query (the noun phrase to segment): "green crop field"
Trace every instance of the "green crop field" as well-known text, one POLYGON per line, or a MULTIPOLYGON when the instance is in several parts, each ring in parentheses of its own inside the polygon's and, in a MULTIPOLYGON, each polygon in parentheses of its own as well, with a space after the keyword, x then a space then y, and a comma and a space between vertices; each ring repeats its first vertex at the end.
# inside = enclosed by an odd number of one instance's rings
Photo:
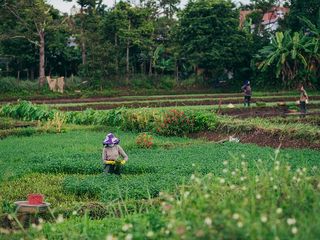
POLYGON ((241 118, 219 115, 210 107, 202 106, 198 107, 119 109, 105 111, 91 110, 75 112, 62 112, 51 108, 22 101, 15 105, 5 105, 0 110, 0 170, 0 239, 186 239, 317 239, 320 233, 320 184, 319 117, 314 115, 301 118, 297 116, 262 118, 255 117, 241 118), (121 176, 104 174, 101 160, 102 140, 110 130, 121 139, 121 145, 129 155, 129 161, 122 169, 121 176), (294 148, 273 148, 235 142, 226 140, 210 142, 200 137, 206 134, 225 134, 232 137, 238 134, 253 135, 257 132, 262 133, 264 138, 294 140, 294 148), (32 218, 28 222, 15 212, 14 201, 25 200, 30 193, 41 193, 51 205, 50 211, 32 218), (315 149, 302 149, 301 146, 315 149))
POLYGON ((320 189, 318 172, 320 152, 311 150, 280 149, 280 153, 271 148, 264 148, 253 145, 234 143, 217 144, 186 138, 153 136, 153 149, 139 148, 135 141, 138 133, 125 132, 113 129, 115 134, 121 138, 121 145, 129 155, 129 162, 124 168, 121 176, 107 176, 102 172, 101 159, 102 141, 108 129, 103 131, 86 130, 69 132, 58 134, 44 134, 27 137, 8 137, 0 142, 1 155, 0 162, 1 175, 0 190, 1 216, 12 214, 14 201, 25 199, 28 193, 40 192, 46 195, 46 201, 51 203, 54 210, 55 221, 49 218, 46 222, 20 232, 0 235, 4 239, 19 239, 24 236, 31 239, 40 236, 50 239, 101 239, 113 235, 121 239, 132 237, 136 239, 152 238, 156 239, 170 237, 179 240, 179 231, 183 232, 188 240, 197 234, 205 238, 211 234, 221 239, 230 238, 246 239, 249 235, 265 239, 273 239, 278 236, 303 238, 304 234, 312 239, 320 233, 315 224, 320 223, 320 219, 314 212, 319 211, 320 189), (265 218, 277 222, 275 214, 269 211, 283 211, 281 218, 284 223, 279 223, 279 227, 268 221, 264 224, 265 218), (270 176, 278 179, 276 184, 280 191, 269 191, 270 176), (289 181, 297 172, 304 171, 297 186, 289 181), (278 163, 281 172, 289 165, 292 170, 279 177, 274 170, 278 163), (266 198, 261 206, 253 204, 259 204, 251 199, 260 195, 266 198), (261 186, 251 183, 255 178, 261 178, 261 186), (298 223, 292 226, 285 222, 291 218, 298 223), (178 200, 190 194, 188 201, 178 200), (229 215, 234 216, 235 220, 227 220, 229 215), (256 224, 252 229, 245 224, 256 224), (229 191, 225 188, 234 188, 238 191, 229 191), (238 199, 239 205, 234 202, 233 198, 238 199), (174 212, 168 211, 172 207, 176 208, 174 212), (287 199, 283 194, 293 197, 287 199), (295 231, 295 227, 300 230, 293 235, 295 231), (239 189, 245 189, 246 195, 239 189), (192 228, 187 230, 188 223, 192 228), (206 222, 200 224, 205 218, 206 222))

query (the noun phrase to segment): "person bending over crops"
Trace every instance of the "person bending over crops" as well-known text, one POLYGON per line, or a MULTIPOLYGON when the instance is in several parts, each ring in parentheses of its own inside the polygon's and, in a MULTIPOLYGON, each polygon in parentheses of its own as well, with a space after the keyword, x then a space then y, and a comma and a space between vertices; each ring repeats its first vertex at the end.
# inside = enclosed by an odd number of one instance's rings
POLYGON ((103 142, 103 146, 102 159, 105 173, 114 173, 120 175, 121 167, 121 165, 125 164, 128 160, 128 156, 127 155, 119 144, 120 140, 117 138, 111 133, 109 133, 103 142))

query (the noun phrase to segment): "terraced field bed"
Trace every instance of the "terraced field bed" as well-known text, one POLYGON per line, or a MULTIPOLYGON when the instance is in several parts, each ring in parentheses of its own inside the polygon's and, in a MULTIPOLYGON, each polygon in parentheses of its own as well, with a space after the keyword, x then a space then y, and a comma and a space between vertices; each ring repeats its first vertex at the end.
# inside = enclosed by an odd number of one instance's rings
MULTIPOLYGON (((219 114, 233 116, 238 118, 259 117, 269 117, 283 116, 281 117, 293 116, 297 115, 298 117, 302 114, 298 111, 298 105, 296 106, 297 110, 292 110, 288 109, 288 106, 269 106, 263 107, 241 108, 234 108, 230 109, 224 108, 219 111, 219 114)), ((315 103, 313 104, 309 104, 307 105, 308 111, 308 115, 320 115, 320 105, 319 103, 315 103)))
MULTIPOLYGON (((62 111, 83 111, 87 109, 102 110, 109 110, 122 107, 131 108, 170 108, 174 107, 178 109, 197 109, 197 106, 201 107, 201 109, 206 109, 210 110, 215 109, 218 114, 225 115, 233 116, 242 118, 255 117, 275 117, 279 116, 286 117, 291 115, 300 117, 300 114, 298 110, 300 108, 293 102, 287 102, 294 99, 288 98, 280 102, 284 101, 292 106, 296 105, 296 109, 292 110, 287 106, 278 106, 277 99, 264 99, 263 103, 267 103, 266 106, 262 107, 257 106, 253 100, 251 108, 243 108, 242 100, 236 100, 224 102, 220 100, 218 104, 216 100, 196 101, 166 102, 142 103, 108 104, 104 105, 96 104, 85 105, 67 106, 59 105, 61 106, 53 106, 53 108, 56 108, 62 111), (234 104, 234 108, 229 108, 230 103, 234 104)), ((320 115, 320 104, 317 100, 315 102, 307 105, 308 111, 307 115, 320 115)))
MULTIPOLYGON (((194 98, 192 99, 211 98, 217 98, 215 99, 226 98, 241 97, 244 95, 240 93, 226 93, 224 94, 195 94, 173 95, 164 95, 142 96, 141 95, 135 96, 131 96, 109 97, 95 97, 87 98, 77 97, 79 98, 71 97, 67 97, 61 96, 58 98, 46 98, 44 95, 40 98, 29 98, 26 100, 36 103, 56 104, 61 103, 79 103, 102 102, 109 102, 109 101, 113 102, 134 101, 162 100, 173 99, 187 99, 194 98)), ((256 97, 273 96, 295 96, 298 94, 294 92, 284 92, 274 93, 260 92, 256 92, 255 95, 256 97)), ((20 98, 14 99, 0 99, 0 103, 15 102, 20 98)), ((312 93, 311 96, 319 94, 317 93, 312 93)))
POLYGON ((285 118, 276 118, 278 117, 271 118, 268 120, 274 123, 284 124, 293 123, 307 124, 308 125, 320 126, 320 116, 310 116, 310 115, 304 118, 298 118, 295 116, 289 116, 285 118))
POLYGON ((187 104, 176 107, 122 108, 103 110, 96 110, 92 108, 96 103, 61 103, 58 107, 91 107, 84 111, 59 111, 56 106, 45 103, 37 105, 22 101, 15 105, 5 105, 0 110, 0 193, 0 239, 114 239, 242 239, 317 239, 320 234, 320 161, 320 135, 319 96, 313 97, 308 107, 308 115, 302 117, 297 113, 288 112, 295 106, 296 96, 259 98, 258 103, 265 102, 266 106, 255 104, 249 108, 242 108, 242 97, 227 96, 221 100, 204 98, 169 100, 157 99, 138 102, 129 101, 106 104, 112 106, 119 104, 159 104, 171 102, 187 104), (123 167, 121 176, 104 174, 101 159, 102 141, 108 132, 112 132, 121 139, 121 145, 129 156, 129 162, 123 167), (51 205, 52 211, 38 216, 37 220, 23 221, 15 211, 14 201, 25 200, 29 193, 42 193, 51 205), (187 105, 191 103, 205 103, 219 101, 220 105, 187 105), (286 102, 286 106, 277 106, 280 100, 286 102), (233 108, 227 108, 230 100, 234 101, 233 108))
MULTIPOLYGON (((99 110, 105 110, 117 108, 122 107, 134 108, 147 107, 160 107, 183 106, 221 106, 229 104, 243 104, 243 98, 227 98, 225 99, 200 99, 178 100, 159 100, 147 101, 121 102, 115 103, 111 101, 100 103, 93 102, 84 104, 79 103, 59 104, 51 105, 54 107, 64 111, 80 111, 84 110, 88 108, 99 110)), ((271 97, 263 97, 259 98, 253 98, 251 103, 255 104, 256 102, 261 103, 266 103, 289 102, 294 102, 298 99, 295 97, 283 97, 279 98, 271 97)), ((314 96, 311 101, 316 101, 320 100, 320 96, 314 96)))

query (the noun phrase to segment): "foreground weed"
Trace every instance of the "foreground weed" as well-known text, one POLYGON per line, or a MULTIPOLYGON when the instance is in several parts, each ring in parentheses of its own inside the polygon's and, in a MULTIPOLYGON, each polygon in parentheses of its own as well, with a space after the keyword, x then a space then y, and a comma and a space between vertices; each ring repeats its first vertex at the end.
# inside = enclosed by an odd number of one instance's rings
POLYGON ((258 171, 252 172, 245 160, 239 161, 225 161, 221 177, 210 173, 203 178, 192 174, 190 184, 181 186, 178 195, 162 194, 162 212, 168 221, 167 226, 161 230, 161 236, 167 236, 172 239, 193 239, 194 237, 204 239, 316 239, 319 233, 318 227, 320 222, 319 212, 320 188, 319 172, 317 168, 308 168, 304 167, 293 170, 287 162, 281 162, 277 159, 278 153, 276 152, 272 168, 267 167, 260 159, 255 166, 258 171))

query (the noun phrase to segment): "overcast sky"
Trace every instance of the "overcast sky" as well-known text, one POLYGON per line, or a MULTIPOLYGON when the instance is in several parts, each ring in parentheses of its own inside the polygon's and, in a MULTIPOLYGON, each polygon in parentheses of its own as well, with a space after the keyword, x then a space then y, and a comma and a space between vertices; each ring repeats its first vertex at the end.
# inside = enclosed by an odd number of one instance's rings
MULTIPOLYGON (((71 2, 65 2, 62 0, 47 0, 48 3, 53 5, 53 6, 61 11, 61 12, 70 13, 70 10, 73 5, 76 5, 76 0, 74 0, 71 2)), ((115 0, 103 0, 103 3, 107 5, 107 6, 111 6, 114 4, 115 0)), ((250 1, 248 0, 235 0, 233 1, 237 3, 241 2, 243 3, 247 3, 250 1)), ((181 0, 182 5, 183 5, 189 0, 181 0)), ((118 3, 119 0, 117 0, 118 3)))

